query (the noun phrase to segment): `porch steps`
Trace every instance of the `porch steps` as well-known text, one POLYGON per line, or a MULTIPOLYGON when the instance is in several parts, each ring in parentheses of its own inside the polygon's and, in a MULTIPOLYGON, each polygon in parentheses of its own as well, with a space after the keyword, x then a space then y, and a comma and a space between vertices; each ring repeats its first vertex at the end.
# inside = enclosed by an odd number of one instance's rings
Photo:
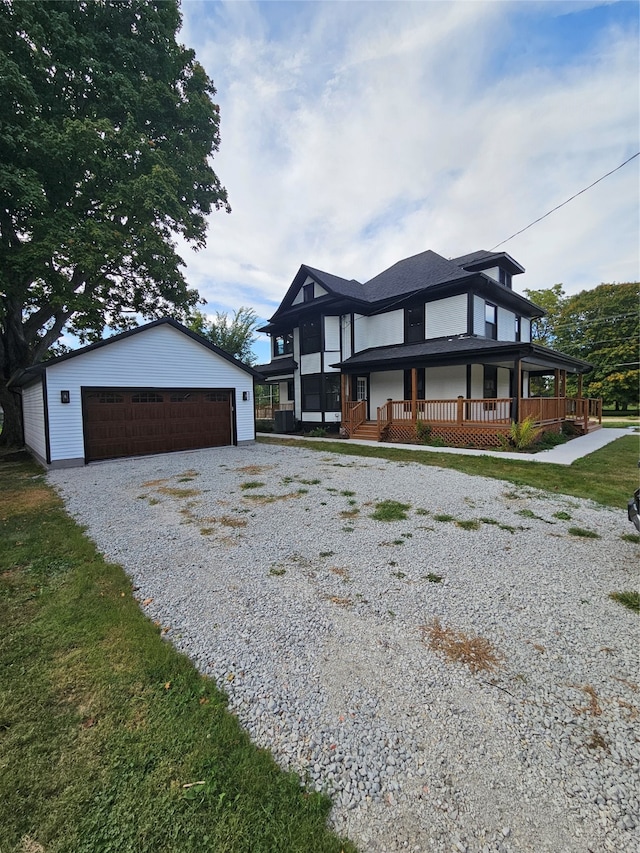
POLYGON ((352 433, 350 437, 356 439, 374 441, 378 441, 378 429, 376 421, 365 421, 357 427, 357 429, 352 433))

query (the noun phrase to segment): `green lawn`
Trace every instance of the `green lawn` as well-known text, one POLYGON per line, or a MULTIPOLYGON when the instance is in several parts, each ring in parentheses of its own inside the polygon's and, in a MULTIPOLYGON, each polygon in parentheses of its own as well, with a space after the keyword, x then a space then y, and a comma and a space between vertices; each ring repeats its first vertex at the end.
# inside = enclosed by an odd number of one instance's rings
POLYGON ((0 853, 145 853, 180 853, 214 851, 263 853, 355 850, 325 829, 330 799, 302 789, 296 776, 281 772, 267 752, 255 748, 226 707, 226 698, 160 635, 160 628, 143 616, 123 569, 105 562, 75 523, 65 513, 60 500, 48 486, 40 469, 31 463, 0 461, 0 590, 2 614, 0 648, 0 853))
POLYGON ((400 445, 381 444, 374 446, 359 445, 345 440, 314 442, 310 440, 282 439, 274 437, 259 438, 260 442, 299 446, 320 452, 395 460, 458 470, 465 473, 504 480, 519 486, 531 486, 551 492, 592 499, 598 503, 626 510, 627 502, 638 485, 640 450, 640 435, 630 434, 619 439, 568 466, 530 461, 503 459, 498 456, 469 456, 423 450, 409 450, 400 445))

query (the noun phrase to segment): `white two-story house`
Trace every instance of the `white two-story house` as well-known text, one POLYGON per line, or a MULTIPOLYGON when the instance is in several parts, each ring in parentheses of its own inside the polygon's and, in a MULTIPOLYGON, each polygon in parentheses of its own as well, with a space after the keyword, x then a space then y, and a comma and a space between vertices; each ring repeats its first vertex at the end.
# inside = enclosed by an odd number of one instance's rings
POLYGON ((272 361, 256 368, 269 383, 279 384, 281 408, 293 410, 296 426, 342 429, 343 433, 394 440, 412 440, 418 421, 428 424, 449 442, 497 443, 496 434, 532 413, 540 423, 559 425, 565 418, 577 419, 586 430, 593 406, 587 414, 581 402, 566 398, 566 373, 582 374, 590 369, 588 363, 531 343, 531 321, 545 312, 512 289, 512 277, 525 271, 508 253, 480 251, 449 260, 430 250, 400 261, 365 283, 345 279, 302 264, 277 311, 261 330, 271 336, 272 361), (555 397, 532 400, 529 393, 531 376, 554 376, 555 397))

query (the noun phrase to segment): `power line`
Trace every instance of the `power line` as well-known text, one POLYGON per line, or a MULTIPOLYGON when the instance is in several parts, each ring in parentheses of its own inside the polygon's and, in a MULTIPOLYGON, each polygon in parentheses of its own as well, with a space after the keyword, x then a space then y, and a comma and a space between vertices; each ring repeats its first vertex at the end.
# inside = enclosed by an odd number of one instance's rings
POLYGON ((552 213, 556 211, 609 176, 617 171, 637 157, 640 156, 640 152, 637 152, 617 167, 599 178, 588 186, 578 192, 537 219, 532 222, 524 228, 513 234, 509 237, 494 246, 490 251, 494 251, 495 249, 519 235, 547 217, 552 213))

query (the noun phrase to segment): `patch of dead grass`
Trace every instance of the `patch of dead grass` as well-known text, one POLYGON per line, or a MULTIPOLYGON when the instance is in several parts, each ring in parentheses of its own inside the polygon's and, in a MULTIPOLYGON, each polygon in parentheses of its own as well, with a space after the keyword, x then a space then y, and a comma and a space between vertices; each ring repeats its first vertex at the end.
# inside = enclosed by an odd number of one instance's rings
POLYGON ((243 528, 247 527, 248 522, 245 518, 241 518, 229 515, 224 515, 216 519, 218 523, 228 527, 235 528, 243 528))
POLYGON ((480 671, 493 671, 501 665, 502 657, 487 638, 469 636, 465 632, 442 626, 439 619, 435 618, 427 625, 421 626, 422 636, 432 650, 443 654, 447 660, 465 664, 474 674, 480 671))
POLYGON ((170 481, 166 478, 160 478, 162 479, 157 479, 144 482, 141 485, 144 487, 151 487, 160 486, 170 481))
POLYGON ((638 684, 635 683, 623 678, 616 676, 612 676, 614 680, 624 684, 630 688, 634 692, 638 692, 639 688, 638 684))
POLYGON ((175 487, 161 486, 157 490, 160 494, 168 495, 173 497, 182 498, 194 497, 202 493, 200 489, 175 487))
POLYGON ((52 505, 57 499, 55 494, 47 487, 43 486, 35 486, 31 488, 10 491, 3 493, 0 505, 0 518, 5 520, 11 517, 35 511, 41 511, 52 505))
POLYGON ((334 574, 340 576, 345 582, 350 580, 350 575, 349 571, 345 568, 339 567, 330 567, 330 571, 334 574))
POLYGON ((574 706, 574 711, 578 714, 585 713, 589 713, 593 716, 600 716, 602 712, 595 689, 590 685, 571 685, 575 688, 585 693, 589 698, 589 703, 587 706, 579 707, 574 706))
POLYGON ((254 464, 236 468, 235 470, 240 473, 250 475, 255 475, 260 474, 274 467, 270 465, 261 465, 254 464))
POLYGON ((594 730, 590 738, 586 742, 586 746, 590 749, 603 749, 608 753, 610 752, 609 747, 606 741, 600 732, 594 730))
POLYGON ((329 596, 329 600, 333 603, 339 606, 345 607, 349 607, 353 604, 353 600, 349 598, 345 597, 335 596, 329 596))
POLYGON ((24 835, 20 840, 19 845, 17 848, 17 853, 45 853, 45 847, 29 835, 24 835))

